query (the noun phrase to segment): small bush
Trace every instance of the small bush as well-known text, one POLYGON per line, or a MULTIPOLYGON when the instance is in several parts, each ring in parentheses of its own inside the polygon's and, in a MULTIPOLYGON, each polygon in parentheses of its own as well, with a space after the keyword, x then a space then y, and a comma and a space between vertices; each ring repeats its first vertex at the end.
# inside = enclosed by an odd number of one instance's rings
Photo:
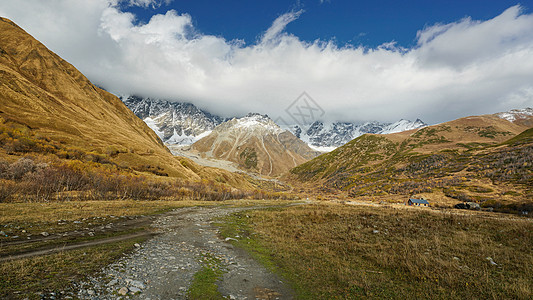
POLYGON ((30 172, 31 172, 35 171, 36 167, 34 161, 28 158, 21 158, 16 162, 10 165, 10 166, 7 171, 7 175, 9 179, 13 179, 17 180, 22 178, 25 175, 30 172))
POLYGON ((17 186, 14 182, 8 181, 0 180, 0 203, 3 202, 9 201, 12 197, 17 191, 17 186))

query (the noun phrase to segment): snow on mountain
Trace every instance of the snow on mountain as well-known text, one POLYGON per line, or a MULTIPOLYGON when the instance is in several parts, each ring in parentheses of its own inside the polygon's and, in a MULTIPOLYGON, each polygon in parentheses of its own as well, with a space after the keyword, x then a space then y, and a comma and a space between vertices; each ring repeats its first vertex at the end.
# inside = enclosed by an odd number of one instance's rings
POLYGON ((395 133, 427 126, 428 125, 418 119, 414 122, 403 119, 395 123, 381 123, 376 121, 357 124, 357 123, 342 122, 326 123, 318 121, 306 126, 294 125, 284 127, 309 145, 313 149, 324 152, 330 151, 349 142, 350 141, 366 133, 381 134, 395 133))
MULTIPOLYGON (((418 119, 414 122, 403 120, 393 123, 368 122, 364 123, 337 122, 329 123, 318 121, 305 126, 294 125, 281 127, 266 115, 252 113, 240 118, 234 118, 224 123, 224 127, 233 126, 235 130, 244 130, 264 134, 269 133, 277 135, 287 129, 315 150, 323 152, 328 152, 366 133, 381 134, 393 133, 422 127, 427 125, 418 119)), ((121 96, 121 100, 140 118, 167 144, 190 145, 211 133, 217 125, 221 124, 224 120, 198 108, 192 104, 186 103, 171 102, 162 100, 132 96, 121 96)))
POLYGON ((522 119, 526 119, 532 117, 533 117, 533 108, 524 108, 522 109, 515 109, 505 112, 497 113, 496 116, 503 119, 507 120, 511 122, 515 122, 517 120, 522 119))
POLYGON ((309 125, 303 126, 297 125, 283 126, 288 130, 308 144, 314 149, 320 151, 330 151, 366 133, 379 134, 386 134, 400 132, 408 130, 415 129, 428 125, 418 119, 414 122, 403 119, 394 123, 381 123, 376 121, 361 123, 340 122, 326 123, 320 121, 316 121, 309 125))
POLYGON ((413 122, 408 120, 401 119, 401 120, 387 126, 382 129, 379 133, 380 134, 387 134, 401 132, 419 128, 427 126, 424 122, 419 119, 413 122))
POLYGON ((188 103, 171 102, 163 100, 147 98, 142 98, 134 96, 119 96, 120 99, 160 137, 164 142, 168 144, 189 145, 206 136, 218 125, 224 121, 221 117, 215 116, 198 108, 192 104, 188 103))
POLYGON ((273 134, 278 134, 285 131, 271 119, 267 115, 263 115, 256 113, 251 113, 241 118, 235 118, 229 122, 234 128, 239 128, 247 130, 263 130, 269 132, 273 134))
POLYGON ((284 130, 266 115, 252 113, 240 118, 234 118, 219 125, 208 135, 191 145, 191 151, 197 151, 203 157, 221 159, 234 162, 242 169, 270 176, 277 176, 302 163, 320 154, 310 148, 307 144, 296 137, 290 131, 284 130))

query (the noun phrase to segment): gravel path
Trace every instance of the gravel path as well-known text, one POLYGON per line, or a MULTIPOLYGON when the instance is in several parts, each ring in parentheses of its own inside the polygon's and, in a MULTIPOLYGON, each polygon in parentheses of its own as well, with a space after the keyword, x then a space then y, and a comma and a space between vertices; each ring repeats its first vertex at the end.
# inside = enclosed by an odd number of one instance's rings
POLYGON ((103 277, 93 278, 81 284, 77 295, 82 299, 116 299, 120 298, 143 299, 185 299, 194 274, 202 269, 205 256, 215 257, 221 261, 221 267, 225 272, 218 284, 220 292, 229 299, 292 299, 294 294, 279 278, 260 265, 244 251, 219 238, 217 229, 213 225, 213 219, 232 213, 253 208, 203 207, 178 209, 158 219, 152 224, 160 234, 138 246, 136 250, 103 270, 103 277))

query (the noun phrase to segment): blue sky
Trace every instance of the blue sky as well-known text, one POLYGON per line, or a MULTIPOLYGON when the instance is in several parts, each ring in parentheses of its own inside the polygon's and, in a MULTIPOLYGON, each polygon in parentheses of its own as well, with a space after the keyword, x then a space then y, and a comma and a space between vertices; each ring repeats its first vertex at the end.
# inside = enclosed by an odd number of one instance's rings
POLYGON ((305 90, 325 112, 324 120, 359 122, 374 120, 392 122, 402 119, 419 119, 433 124, 471 115, 489 114, 516 108, 533 107, 533 1, 481 0, 352 1, 330 0, 271 1, 141 0, 1 0, 0 15, 11 19, 56 53, 74 65, 94 83, 118 95, 134 94, 140 96, 192 103, 212 113, 226 117, 241 116, 250 112, 267 113, 274 119, 278 117, 287 118, 285 110, 305 90))
POLYGON ((232 0, 219 1, 207 0, 175 0, 158 8, 150 7, 126 7, 125 11, 131 11, 136 15, 139 22, 147 23, 153 15, 159 13, 163 14, 171 8, 180 13, 186 13, 192 16, 194 27, 203 34, 222 36, 228 40, 237 39, 243 40, 248 44, 254 44, 263 32, 270 27, 272 21, 281 15, 292 10, 303 10, 304 12, 298 20, 287 25, 286 31, 306 41, 323 40, 335 40, 339 45, 350 44, 357 46, 361 45, 374 48, 384 43, 395 41, 402 47, 412 47, 416 45, 416 32, 428 25, 454 22, 466 17, 478 20, 487 20, 493 18, 509 7, 521 3, 526 13, 532 11, 533 1, 501 0, 387 0, 354 1, 346 0, 301 0, 297 1, 275 0, 266 1, 232 0))

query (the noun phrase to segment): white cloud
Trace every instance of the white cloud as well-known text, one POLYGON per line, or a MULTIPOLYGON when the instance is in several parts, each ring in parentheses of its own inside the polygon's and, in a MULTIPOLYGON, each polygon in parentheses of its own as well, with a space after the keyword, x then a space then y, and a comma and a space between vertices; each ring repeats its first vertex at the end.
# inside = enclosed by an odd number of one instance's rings
POLYGON ((303 9, 298 11, 294 11, 286 13, 275 19, 272 25, 264 34, 261 40, 261 43, 264 44, 271 42, 280 37, 280 35, 284 30, 287 25, 292 22, 299 18, 299 16, 303 13, 303 9))
POLYGON ((400 118, 421 118, 427 122, 440 122, 467 115, 487 113, 533 105, 533 15, 522 13, 519 6, 512 7, 489 21, 476 21, 468 18, 449 24, 436 24, 417 32, 418 45, 410 49, 400 48, 392 41, 374 49, 338 45, 328 41, 304 42, 296 36, 285 33, 285 27, 302 15, 300 10, 278 16, 256 44, 245 46, 241 41, 197 33, 190 15, 172 10, 163 15, 154 15, 147 24, 138 24, 134 15, 121 11, 120 3, 148 6, 162 1, 72 0, 28 1, 4 0, 0 4, 0 15, 10 18, 83 72, 95 83, 113 92, 190 101, 212 112, 228 116, 255 111, 283 117, 285 108, 305 90, 326 110, 326 118, 333 120, 371 120, 394 121, 400 118))
POLYGON ((533 36, 532 32, 533 20, 531 16, 524 15, 520 16, 520 6, 515 6, 508 9, 500 15, 490 20, 484 22, 476 21, 466 18, 456 23, 435 25, 418 32, 417 34, 420 57, 426 64, 437 64, 462 68, 467 67, 472 64, 504 56, 510 50, 515 51, 524 46, 529 47, 533 41, 533 36))
MULTIPOLYGON (((119 3, 120 2, 124 3, 131 6, 137 6, 147 8, 151 7, 152 8, 156 8, 160 7, 163 3, 168 5, 169 4, 174 0, 118 0, 119 3)), ((111 0, 116 3, 117 1, 117 0, 111 0)))

